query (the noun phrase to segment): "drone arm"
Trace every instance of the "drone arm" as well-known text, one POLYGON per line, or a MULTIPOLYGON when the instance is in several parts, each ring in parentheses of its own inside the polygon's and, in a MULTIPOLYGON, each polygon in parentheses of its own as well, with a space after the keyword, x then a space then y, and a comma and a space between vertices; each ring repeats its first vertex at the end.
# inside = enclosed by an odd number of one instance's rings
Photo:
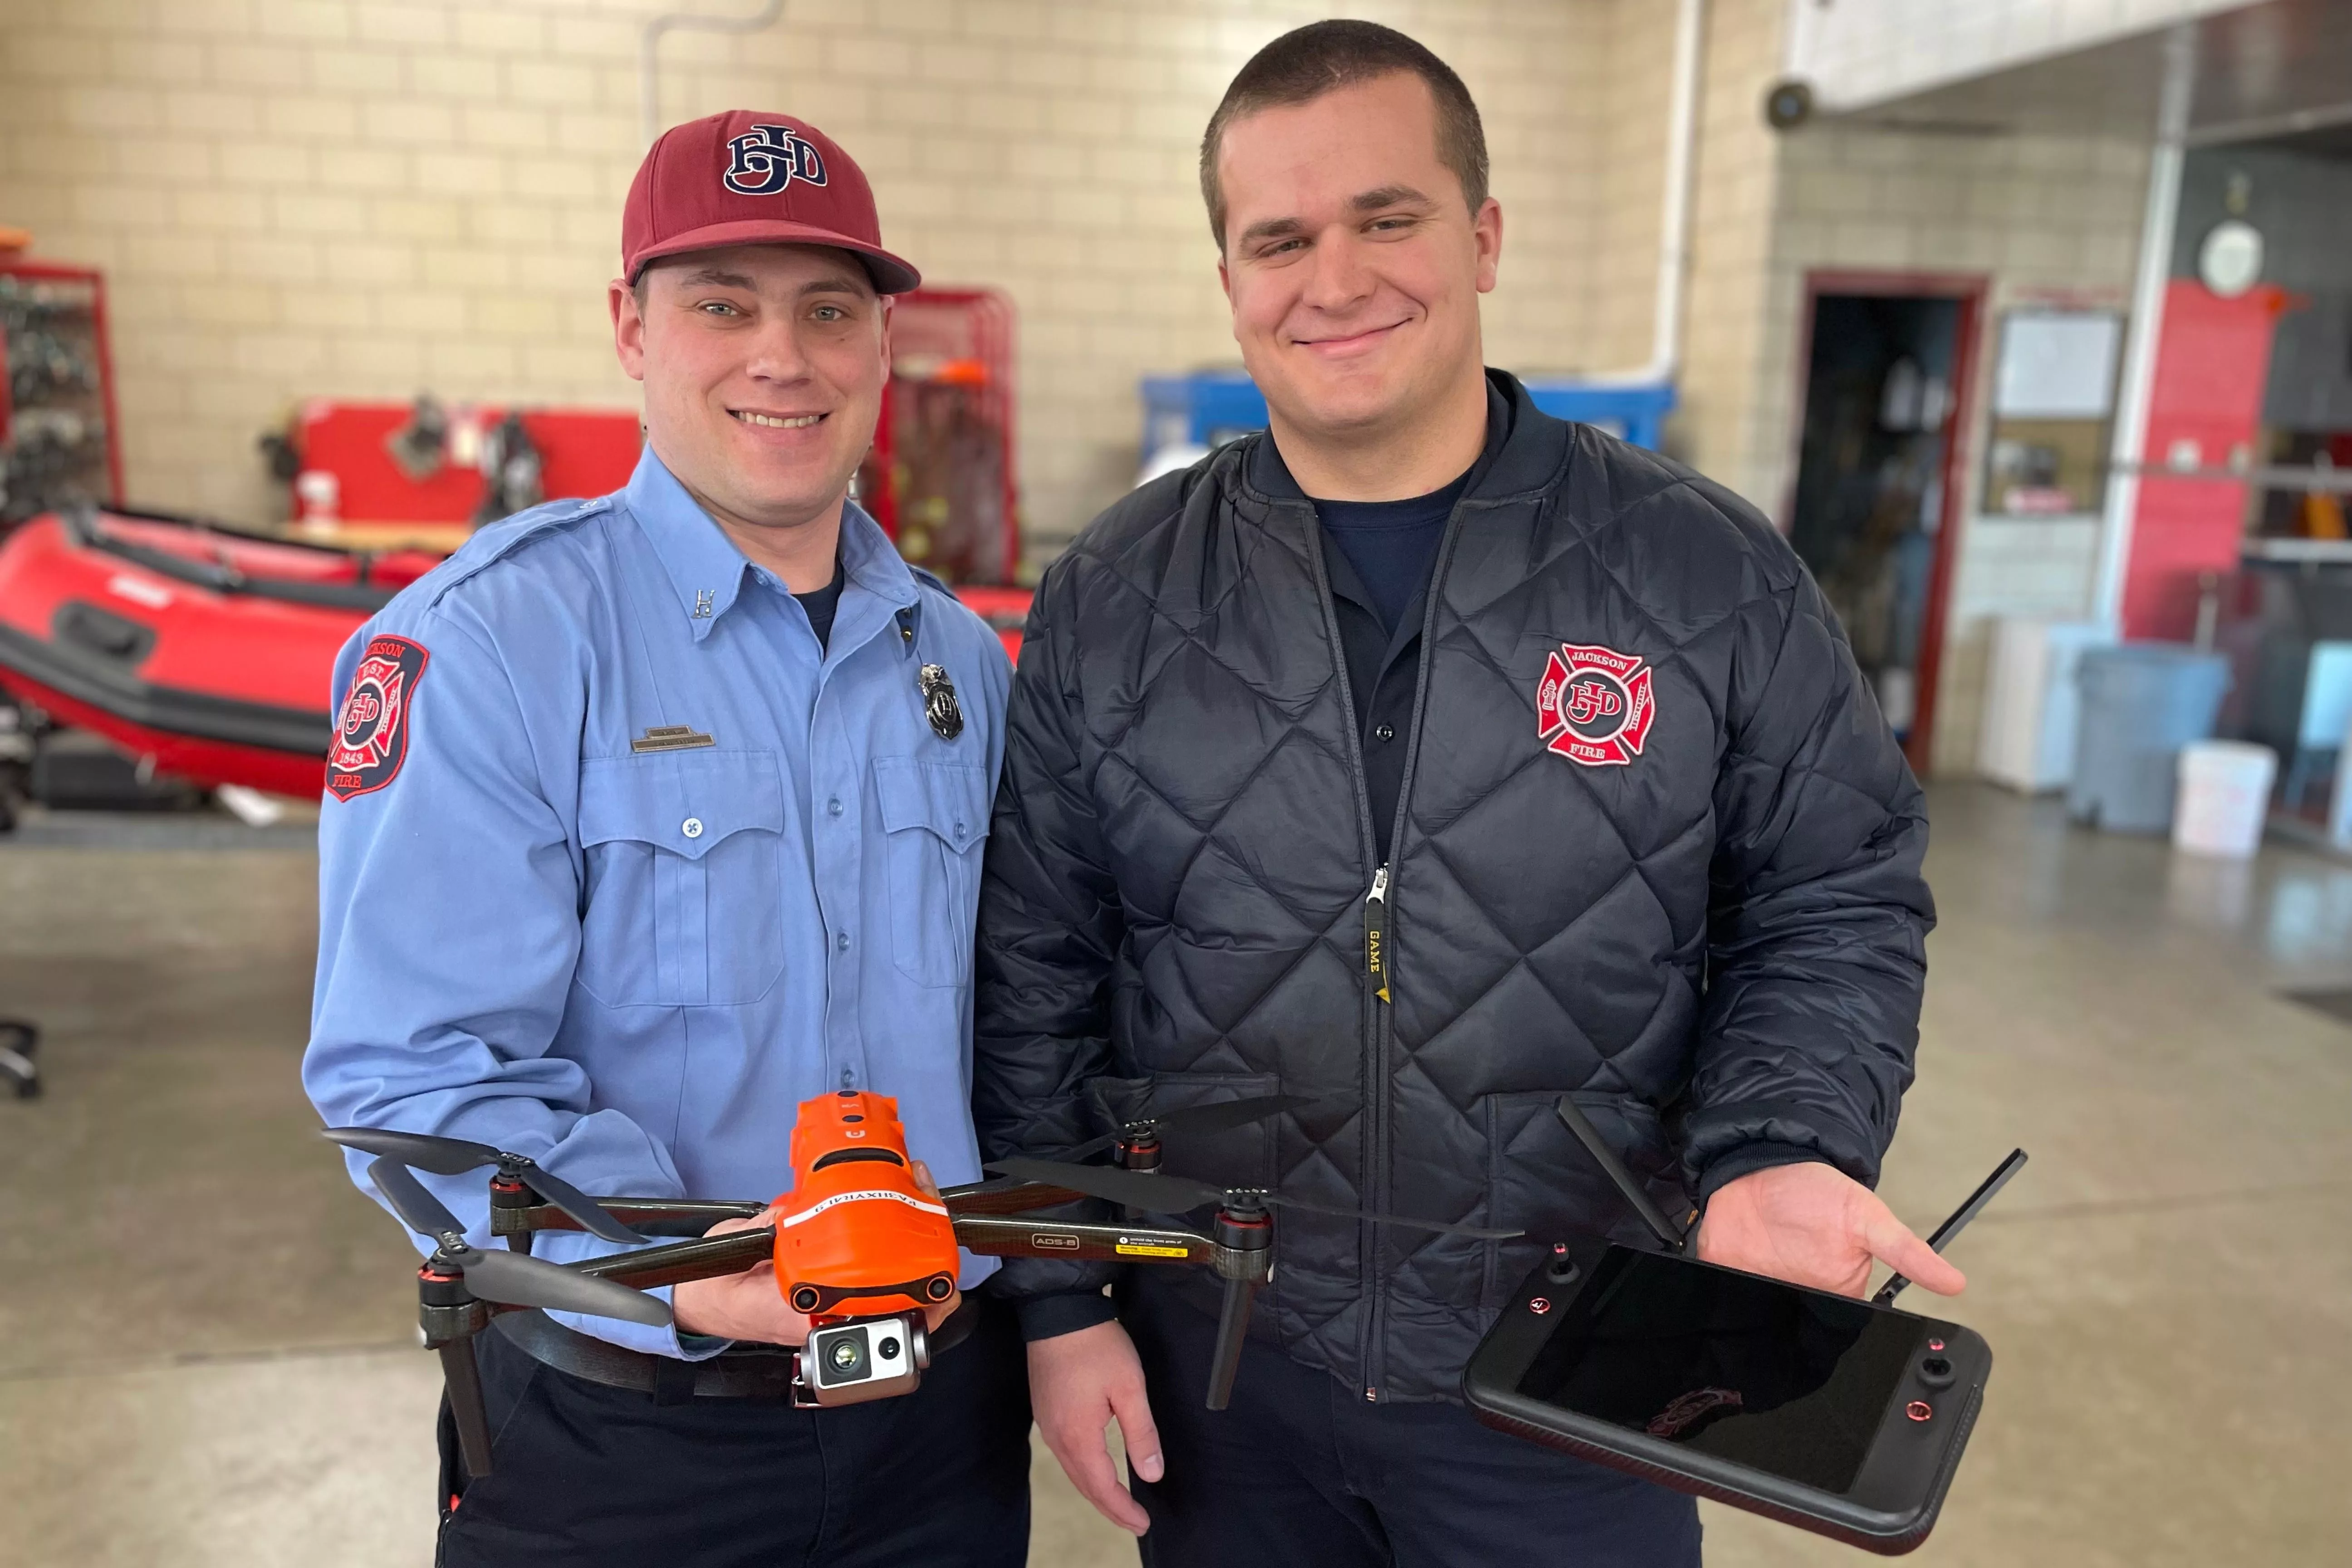
POLYGON ((940 1194, 941 1202, 954 1216, 981 1215, 1013 1215, 1083 1201, 1086 1195, 1074 1190, 1035 1181, 1000 1178, 947 1187, 940 1194))
POLYGON ((773 1226, 762 1226, 595 1258, 566 1266, 584 1274, 608 1279, 642 1290, 741 1272, 772 1258, 776 1234, 773 1226))
MULTIPOLYGON (((725 1219, 757 1217, 768 1206, 755 1202, 617 1196, 594 1198, 595 1205, 615 1219, 643 1235, 700 1238, 713 1224, 725 1219)), ((542 1231, 576 1231, 582 1228, 578 1222, 562 1210, 530 1194, 522 1204, 500 1205, 494 1199, 491 1214, 491 1234, 500 1237, 525 1236, 542 1231)))
POLYGON ((1185 1262, 1223 1269, 1219 1245, 1209 1237, 1191 1231, 1070 1223, 1041 1216, 1023 1216, 958 1214, 953 1224, 959 1244, 977 1255, 1013 1258, 1049 1258, 1112 1262, 1185 1262))

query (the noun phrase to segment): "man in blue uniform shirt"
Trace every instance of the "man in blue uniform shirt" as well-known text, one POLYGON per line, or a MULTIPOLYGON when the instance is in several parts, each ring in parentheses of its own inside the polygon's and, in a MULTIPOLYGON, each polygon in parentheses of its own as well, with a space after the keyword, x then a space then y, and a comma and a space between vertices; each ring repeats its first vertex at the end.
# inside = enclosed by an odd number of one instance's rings
MULTIPOLYGON (((874 433, 888 365, 889 297, 917 285, 914 269, 882 248, 870 188, 844 152, 797 118, 735 112, 673 129, 649 152, 630 195, 612 308, 620 362, 644 385, 647 447, 624 491, 538 508, 486 531, 358 633, 341 655, 321 831, 321 943, 305 1085, 328 1121, 447 1134, 521 1152, 590 1193, 771 1198, 790 1186, 789 1140, 799 1102, 843 1088, 897 1096, 911 1152, 945 1183, 980 1175, 968 1105, 972 933, 980 856, 1001 759, 1007 662, 993 634, 937 584, 912 572, 846 490, 874 433)), ((675 1288, 675 1329, 516 1313, 479 1338, 495 1470, 468 1488, 444 1416, 441 1563, 1022 1563, 1025 1553, 1027 1410, 1018 1336, 994 1306, 908 1396, 822 1412, 740 1393, 725 1353, 734 1342, 795 1343, 806 1331, 766 1270, 675 1288)), ((482 1247, 491 1245, 484 1179, 425 1177, 482 1247)), ((608 1247, 577 1233, 546 1233, 536 1250, 559 1261, 608 1247)), ((966 1289, 992 1265, 965 1257, 966 1289)))

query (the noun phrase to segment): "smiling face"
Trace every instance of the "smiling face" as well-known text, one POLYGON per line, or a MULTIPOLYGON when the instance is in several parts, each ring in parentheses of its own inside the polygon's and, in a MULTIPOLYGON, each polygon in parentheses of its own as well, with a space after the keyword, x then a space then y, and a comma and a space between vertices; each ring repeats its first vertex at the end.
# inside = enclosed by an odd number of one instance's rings
POLYGON ((1303 104, 1266 109, 1234 121, 1224 129, 1216 165, 1226 210, 1222 273, 1244 365, 1265 396, 1286 454, 1297 438, 1357 445, 1411 430, 1470 390, 1484 409, 1477 295, 1495 287, 1501 231, 1500 207, 1489 198, 1473 214, 1459 181, 1439 156, 1435 102, 1419 77, 1397 71, 1328 92, 1303 104))
POLYGON ((725 525, 761 530, 797 528, 833 518, 875 433, 888 363, 887 307, 859 264, 845 252, 822 247, 769 245, 697 252, 655 262, 634 290, 617 280, 610 290, 617 351, 625 371, 644 384, 647 439, 670 472, 725 525))

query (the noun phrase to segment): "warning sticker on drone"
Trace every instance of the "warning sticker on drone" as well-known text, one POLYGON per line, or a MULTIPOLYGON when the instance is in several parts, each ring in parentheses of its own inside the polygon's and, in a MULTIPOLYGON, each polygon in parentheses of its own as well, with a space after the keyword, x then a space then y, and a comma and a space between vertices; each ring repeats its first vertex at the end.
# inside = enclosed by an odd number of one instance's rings
POLYGON ((404 762, 414 693, 430 655, 425 647, 404 637, 386 634, 371 639, 337 715, 326 759, 326 789, 342 802, 385 787, 394 781, 404 762))
POLYGON ((1584 766, 1626 765, 1639 753, 1656 714, 1651 668, 1639 658, 1600 647, 1564 644, 1549 656, 1536 695, 1539 736, 1549 750, 1584 766))

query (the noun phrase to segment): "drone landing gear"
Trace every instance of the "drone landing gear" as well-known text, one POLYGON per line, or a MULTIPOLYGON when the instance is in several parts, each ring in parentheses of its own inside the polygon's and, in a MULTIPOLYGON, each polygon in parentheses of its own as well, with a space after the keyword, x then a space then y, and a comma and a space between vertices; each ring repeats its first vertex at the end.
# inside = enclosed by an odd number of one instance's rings
POLYGON ((1271 1279, 1273 1235, 1271 1215, 1263 1205, 1242 1198, 1220 1209, 1213 1232, 1218 1245, 1231 1253, 1237 1267, 1223 1275, 1223 1289, 1207 1396, 1207 1408, 1215 1411, 1226 1409, 1244 1344, 1253 1300, 1259 1285, 1271 1279))
POLYGON ((474 1337, 488 1323, 488 1307, 475 1299, 467 1289, 462 1272, 441 1267, 438 1258, 419 1268, 420 1338, 439 1355, 445 1387, 467 1474, 477 1480, 491 1473, 490 1439, 474 1337))

